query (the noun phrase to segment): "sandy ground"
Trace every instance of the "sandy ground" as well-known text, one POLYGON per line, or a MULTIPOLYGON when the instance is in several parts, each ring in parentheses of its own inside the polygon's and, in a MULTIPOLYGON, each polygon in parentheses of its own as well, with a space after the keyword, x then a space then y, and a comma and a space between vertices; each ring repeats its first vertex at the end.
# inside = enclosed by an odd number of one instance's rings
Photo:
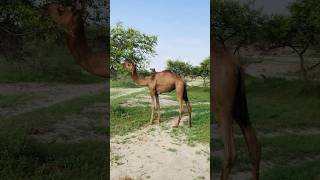
MULTIPOLYGON (((200 77, 198 77, 194 79, 187 78, 186 81, 187 79, 187 85, 190 86, 198 86, 203 87, 203 83, 204 83, 203 79, 200 77)), ((210 78, 207 78, 206 81, 207 86, 211 85, 210 84, 210 78)))
POLYGON ((299 65, 297 64, 288 63, 274 62, 262 61, 264 62, 249 64, 245 69, 247 74, 257 77, 261 78, 261 75, 263 75, 267 77, 275 77, 288 78, 287 74, 297 72, 299 69, 299 65))
POLYGON ((270 61, 264 61, 260 63, 253 63, 246 66, 245 69, 246 73, 252 76, 256 77, 261 78, 261 75, 263 75, 267 77, 274 77, 290 79, 294 78, 298 78, 299 77, 292 76, 288 76, 288 73, 293 73, 298 71, 299 69, 299 65, 295 63, 286 63, 270 61))
POLYGON ((147 88, 141 87, 143 88, 110 88, 110 92, 111 96, 110 98, 111 100, 114 99, 124 96, 139 92, 144 91, 146 91, 147 88))
MULTIPOLYGON (((171 127, 175 119, 173 119, 167 122, 163 122, 160 126, 156 125, 151 125, 123 136, 117 136, 111 137, 111 160, 110 164, 111 168, 111 180, 128 179, 133 179, 137 180, 144 179, 160 180, 164 179, 169 180, 177 180, 181 179, 185 180, 202 179, 209 179, 210 174, 209 149, 209 144, 205 145, 203 144, 187 145, 184 140, 187 138, 183 135, 175 138, 171 133, 172 129, 171 127)), ((160 95, 160 104, 163 106, 177 105, 177 102, 168 99, 164 96, 160 95)), ((186 115, 182 120, 181 124, 182 126, 188 119, 186 115)), ((133 105, 133 100, 129 99, 126 105, 133 105)), ((142 102, 142 104, 150 101, 146 96, 142 102)), ((116 91, 111 89, 111 93, 116 91)), ((124 90, 128 94, 128 90, 124 90)))

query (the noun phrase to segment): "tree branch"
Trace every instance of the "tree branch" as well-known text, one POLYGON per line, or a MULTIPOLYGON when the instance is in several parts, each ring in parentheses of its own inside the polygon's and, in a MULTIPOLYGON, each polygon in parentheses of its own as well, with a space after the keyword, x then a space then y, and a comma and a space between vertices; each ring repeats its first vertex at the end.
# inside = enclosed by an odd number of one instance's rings
POLYGON ((320 66, 320 62, 317 63, 307 68, 307 70, 311 70, 318 66, 319 64, 320 66))

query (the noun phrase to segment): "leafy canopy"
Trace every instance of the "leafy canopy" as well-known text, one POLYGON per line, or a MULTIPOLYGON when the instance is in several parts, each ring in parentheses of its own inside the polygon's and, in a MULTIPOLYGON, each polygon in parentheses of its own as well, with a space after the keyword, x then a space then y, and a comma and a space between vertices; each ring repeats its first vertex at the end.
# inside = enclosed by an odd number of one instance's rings
POLYGON ((125 28, 122 22, 118 22, 111 30, 110 44, 111 58, 111 71, 115 72, 120 70, 121 65, 124 61, 128 61, 135 64, 138 68, 145 67, 149 62, 150 58, 156 55, 155 47, 157 44, 157 37, 153 35, 148 35, 141 32, 135 29, 131 28, 125 28))
POLYGON ((250 2, 243 4, 238 1, 234 0, 218 0, 212 5, 213 9, 213 13, 211 13, 212 23, 214 24, 211 24, 212 28, 213 35, 221 42, 227 46, 234 48, 234 52, 238 52, 240 48, 248 45, 255 41, 257 37, 254 35, 258 32, 261 22, 263 22, 263 17, 259 10, 255 10, 250 7, 251 3, 250 2))
POLYGON ((166 69, 174 72, 178 74, 183 76, 187 76, 191 74, 192 70, 192 65, 190 63, 182 61, 183 60, 177 59, 169 59, 168 61, 167 59, 166 65, 167 63, 166 67, 167 65, 166 69))

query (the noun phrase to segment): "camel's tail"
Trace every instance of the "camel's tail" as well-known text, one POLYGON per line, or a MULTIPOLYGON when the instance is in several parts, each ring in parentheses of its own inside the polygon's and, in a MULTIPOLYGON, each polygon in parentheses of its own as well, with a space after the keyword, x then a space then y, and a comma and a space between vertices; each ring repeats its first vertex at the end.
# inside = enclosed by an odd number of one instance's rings
POLYGON ((187 102, 189 101, 188 98, 186 86, 188 85, 184 84, 183 98, 184 101, 187 102))
POLYGON ((234 119, 238 122, 236 123, 241 124, 245 126, 250 126, 251 124, 249 117, 245 90, 244 75, 243 69, 240 66, 239 70, 237 86, 236 94, 234 104, 234 119))
POLYGON ((192 114, 191 110, 192 112, 191 108, 190 103, 188 98, 186 86, 188 85, 184 84, 183 99, 185 101, 187 109, 189 116, 188 126, 191 127, 192 120, 191 119, 192 114))

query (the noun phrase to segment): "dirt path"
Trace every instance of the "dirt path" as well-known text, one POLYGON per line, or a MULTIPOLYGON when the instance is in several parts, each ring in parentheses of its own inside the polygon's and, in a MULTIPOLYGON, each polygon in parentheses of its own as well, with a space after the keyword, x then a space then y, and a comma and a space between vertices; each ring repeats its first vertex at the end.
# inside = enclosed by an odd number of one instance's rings
POLYGON ((7 96, 13 95, 26 94, 30 96, 28 100, 16 104, 12 107, 8 107, 0 108, 0 117, 6 118, 35 110, 41 108, 48 107, 54 104, 75 98, 83 95, 88 94, 96 93, 103 90, 108 90, 108 86, 106 83, 84 84, 58 84, 36 83, 16 83, 14 84, 0 84, 0 94, 4 96, 9 95, 7 96))
MULTIPOLYGON (((297 79, 301 78, 299 73, 300 69, 299 59, 296 58, 298 57, 292 56, 282 56, 276 57, 272 56, 270 57, 260 58, 261 62, 253 63, 251 63, 245 66, 245 69, 246 73, 252 76, 260 78, 262 77, 262 75, 268 78, 281 78, 289 80, 297 79)), ((319 58, 312 58, 308 57, 306 60, 305 64, 306 68, 310 67, 319 62, 319 58)), ((315 68, 316 69, 310 70, 308 71, 309 77, 311 77, 318 80, 319 69, 315 68)))
POLYGON ((139 92, 144 91, 147 89, 145 88, 110 88, 110 92, 112 95, 110 99, 112 99, 110 100, 114 99, 124 96, 139 92))
POLYGON ((261 75, 263 75, 267 77, 272 77, 289 79, 299 78, 295 76, 288 76, 288 73, 293 73, 298 71, 299 69, 299 64, 289 63, 285 63, 270 61, 264 61, 260 63, 253 63, 246 66, 245 69, 246 73, 252 76, 256 77, 261 78, 261 75))
MULTIPOLYGON (((151 125, 123 136, 115 136, 111 138, 111 163, 111 180, 128 179, 140 180, 141 179, 149 179, 156 180, 164 179, 171 180, 182 179, 186 180, 201 179, 209 179, 210 172, 209 153, 209 144, 196 144, 192 146, 186 144, 185 142, 186 136, 182 135, 178 137, 173 137, 171 127, 175 119, 162 123, 161 126, 156 125, 151 125)), ((165 96, 161 96, 160 103, 169 106, 177 105, 177 103, 169 99, 165 96)), ((127 105, 132 106, 133 99, 129 99, 127 105)), ((181 125, 188 119, 186 115, 182 120, 181 125)), ((147 97, 145 97, 143 101, 147 101, 147 97)), ((128 95, 128 91, 125 91, 128 95)), ((138 103, 139 106, 142 105, 138 103)))

